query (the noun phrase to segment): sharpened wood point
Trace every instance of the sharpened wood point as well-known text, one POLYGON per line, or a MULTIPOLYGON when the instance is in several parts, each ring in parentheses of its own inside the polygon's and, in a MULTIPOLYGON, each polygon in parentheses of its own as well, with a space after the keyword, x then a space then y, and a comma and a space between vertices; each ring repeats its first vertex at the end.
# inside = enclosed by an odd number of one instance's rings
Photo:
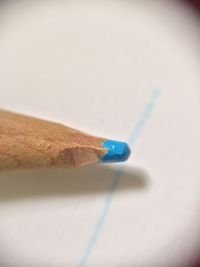
POLYGON ((114 162, 123 161, 127 159, 130 153, 130 149, 126 143, 116 141, 108 140, 105 138, 96 137, 71 128, 58 123, 43 120, 6 111, 0 110, 0 170, 17 170, 43 168, 58 167, 66 168, 75 167, 102 162, 114 162))

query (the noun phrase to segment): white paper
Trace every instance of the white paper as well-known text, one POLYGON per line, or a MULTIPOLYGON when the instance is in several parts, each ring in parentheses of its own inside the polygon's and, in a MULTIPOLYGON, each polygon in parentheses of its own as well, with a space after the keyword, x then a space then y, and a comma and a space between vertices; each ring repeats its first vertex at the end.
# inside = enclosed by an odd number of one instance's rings
POLYGON ((132 154, 129 160, 124 164, 90 166, 75 170, 47 170, 18 173, 0 173, 0 267, 7 267, 179 267, 188 266, 198 256, 200 241, 200 173, 199 169, 200 131, 200 18, 197 13, 187 5, 177 1, 98 1, 18 1, 1 5, 0 14, 1 19, 0 38, 0 107, 6 109, 60 122, 93 134, 117 140, 132 141, 132 154))

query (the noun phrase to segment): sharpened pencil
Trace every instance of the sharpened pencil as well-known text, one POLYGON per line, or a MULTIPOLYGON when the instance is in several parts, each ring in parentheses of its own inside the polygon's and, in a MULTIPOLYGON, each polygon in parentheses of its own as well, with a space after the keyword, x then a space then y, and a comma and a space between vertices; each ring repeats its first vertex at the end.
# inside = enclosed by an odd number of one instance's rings
POLYGON ((6 111, 0 110, 0 170, 24 170, 41 168, 60 167, 68 168, 73 167, 79 167, 84 165, 97 163, 100 162, 115 162, 124 161, 129 158, 130 150, 128 145, 124 142, 109 140, 105 138, 96 137, 71 128, 58 123, 43 120, 6 111))

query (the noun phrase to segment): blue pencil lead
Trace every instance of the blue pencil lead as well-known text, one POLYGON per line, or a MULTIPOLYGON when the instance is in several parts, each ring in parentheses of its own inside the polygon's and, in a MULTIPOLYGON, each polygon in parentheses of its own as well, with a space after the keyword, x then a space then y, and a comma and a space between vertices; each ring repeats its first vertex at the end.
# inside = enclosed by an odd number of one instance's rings
POLYGON ((130 154, 130 149, 127 143, 119 141, 107 140, 101 145, 108 150, 106 154, 102 157, 102 161, 105 162, 121 162, 127 160, 130 154))

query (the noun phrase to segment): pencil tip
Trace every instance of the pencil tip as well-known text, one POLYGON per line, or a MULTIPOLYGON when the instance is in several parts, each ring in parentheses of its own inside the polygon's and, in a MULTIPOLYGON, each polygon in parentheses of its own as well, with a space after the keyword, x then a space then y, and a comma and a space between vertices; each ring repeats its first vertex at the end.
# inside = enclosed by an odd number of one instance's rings
POLYGON ((127 160, 130 154, 130 149, 127 143, 119 141, 108 140, 103 143, 103 147, 107 149, 108 150, 107 153, 103 156, 102 161, 105 162, 121 162, 127 160))

